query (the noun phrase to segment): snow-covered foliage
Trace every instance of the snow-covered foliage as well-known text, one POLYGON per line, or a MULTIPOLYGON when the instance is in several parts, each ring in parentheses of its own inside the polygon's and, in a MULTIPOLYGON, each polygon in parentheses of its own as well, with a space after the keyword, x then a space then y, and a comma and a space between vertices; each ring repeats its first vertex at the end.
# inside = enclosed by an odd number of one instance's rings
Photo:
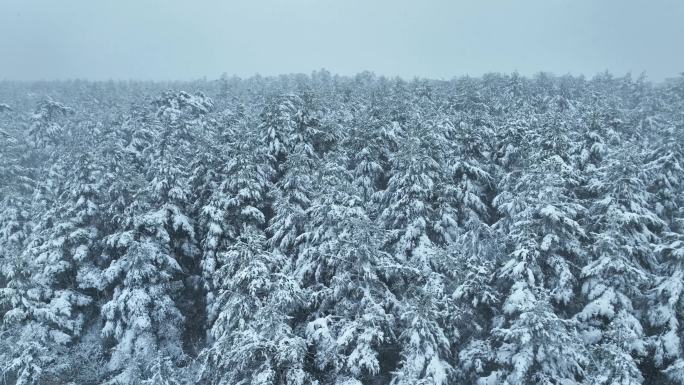
POLYGON ((53 144, 62 139, 62 134, 65 126, 59 122, 60 118, 70 113, 74 113, 72 109, 59 102, 54 101, 50 99, 46 99, 39 104, 31 117, 31 124, 29 128, 28 133, 32 140, 35 146, 44 146, 49 144, 53 144))
POLYGON ((589 384, 684 384, 684 77, 654 86, 643 79, 602 74, 591 79, 543 74, 532 77, 495 74, 446 81, 389 79, 368 73, 346 78, 323 71, 312 74, 179 83, 0 83, 0 383, 23 385, 112 384, 310 385, 589 384))

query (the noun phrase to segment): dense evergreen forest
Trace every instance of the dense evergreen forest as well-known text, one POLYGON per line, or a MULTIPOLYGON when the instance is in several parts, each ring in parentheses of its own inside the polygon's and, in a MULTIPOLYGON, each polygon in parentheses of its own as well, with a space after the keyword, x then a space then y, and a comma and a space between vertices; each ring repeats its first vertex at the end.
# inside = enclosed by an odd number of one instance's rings
POLYGON ((242 385, 653 384, 684 384, 684 75, 656 85, 644 79, 601 74, 589 79, 571 76, 496 74, 445 81, 392 79, 365 73, 346 78, 321 71, 312 74, 160 83, 130 82, 0 82, 0 384, 242 385))

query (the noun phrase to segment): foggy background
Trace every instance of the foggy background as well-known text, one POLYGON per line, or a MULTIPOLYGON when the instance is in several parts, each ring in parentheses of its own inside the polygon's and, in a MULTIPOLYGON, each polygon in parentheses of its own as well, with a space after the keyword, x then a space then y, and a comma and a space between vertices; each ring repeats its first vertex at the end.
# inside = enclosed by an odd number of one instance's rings
POLYGON ((527 75, 543 70, 558 74, 593 75, 606 69, 619 76, 631 71, 635 77, 645 70, 650 80, 659 81, 684 71, 684 0, 542 0, 518 1, 493 0, 475 1, 439 0, 261 0, 239 1, 200 0, 134 0, 102 1, 80 0, 0 0, 0 79, 14 80, 65 79, 136 79, 155 80, 215 78, 224 72, 241 76, 304 72, 325 68, 334 73, 353 74, 366 69, 387 76, 446 78, 463 75, 479 75, 489 71, 510 72, 515 70, 527 75))

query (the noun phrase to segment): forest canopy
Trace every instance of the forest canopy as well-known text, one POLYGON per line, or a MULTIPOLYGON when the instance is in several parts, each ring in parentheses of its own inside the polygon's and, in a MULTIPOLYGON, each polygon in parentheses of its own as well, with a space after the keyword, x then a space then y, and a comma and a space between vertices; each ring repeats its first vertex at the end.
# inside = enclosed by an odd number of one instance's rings
POLYGON ((684 76, 654 85, 643 77, 598 75, 590 79, 569 76, 498 74, 442 80, 385 78, 368 72, 345 78, 321 71, 312 74, 175 82, 0 82, 0 384, 65 384, 356 385, 367 384, 684 384, 684 87, 684 76))

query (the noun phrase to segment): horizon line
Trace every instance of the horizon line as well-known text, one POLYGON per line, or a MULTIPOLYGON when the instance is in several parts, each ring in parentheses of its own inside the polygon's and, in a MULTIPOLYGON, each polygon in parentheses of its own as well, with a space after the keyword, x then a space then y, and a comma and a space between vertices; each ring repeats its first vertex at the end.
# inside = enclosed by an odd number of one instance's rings
POLYGON ((250 75, 242 75, 235 73, 224 72, 217 76, 211 76, 205 75, 197 77, 177 78, 134 78, 114 77, 104 78, 70 77, 20 79, 0 78, 0 82, 11 83, 58 83, 79 82, 102 83, 112 82, 119 83, 187 83, 220 80, 224 78, 230 79, 247 80, 257 78, 276 78, 284 76, 311 76, 317 73, 327 72, 332 76, 346 78, 351 78, 364 74, 370 74, 378 78, 393 79, 400 79, 406 81, 422 80, 439 81, 451 81, 466 78, 478 79, 490 75, 510 76, 516 74, 524 78, 534 78, 542 74, 555 78, 569 77, 576 78, 592 79, 607 74, 615 78, 631 77, 637 79, 643 77, 648 82, 656 84, 664 82, 684 76, 684 72, 676 73, 659 80, 655 80, 648 76, 648 71, 642 71, 635 76, 633 71, 628 71, 622 74, 606 70, 596 72, 592 75, 568 72, 561 74, 551 71, 522 72, 518 70, 508 71, 487 71, 477 74, 466 73, 453 75, 449 77, 430 76, 416 75, 412 76, 384 74, 369 70, 363 70, 352 74, 342 73, 336 73, 321 67, 321 69, 305 72, 286 72, 271 74, 262 74, 257 72, 250 75))

